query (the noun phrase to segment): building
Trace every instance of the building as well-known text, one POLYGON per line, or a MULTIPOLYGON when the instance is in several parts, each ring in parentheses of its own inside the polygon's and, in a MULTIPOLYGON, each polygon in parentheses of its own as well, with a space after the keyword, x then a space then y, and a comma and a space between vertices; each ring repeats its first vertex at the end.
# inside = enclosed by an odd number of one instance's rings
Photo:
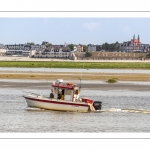
POLYGON ((15 45, 11 44, 9 45, 5 45, 6 51, 6 55, 14 55, 25 56, 29 56, 29 55, 32 49, 33 50, 44 50, 46 48, 45 45, 37 45, 39 44, 35 45, 23 44, 13 44, 15 45))
POLYGON ((21 44, 17 44, 19 45, 15 44, 13 45, 5 45, 6 49, 6 55, 21 55, 28 56, 30 51, 31 51, 31 45, 21 44))
POLYGON ((130 40, 132 41, 129 41, 121 43, 119 47, 120 47, 119 50, 123 52, 148 52, 149 50, 149 44, 145 44, 141 43, 139 34, 137 39, 136 39, 134 34, 133 39, 130 40))
POLYGON ((96 50, 97 52, 102 50, 102 45, 96 45, 96 50))
POLYGON ((83 45, 79 44, 80 45, 74 45, 74 51, 81 52, 83 52, 83 45))
POLYGON ((38 45, 31 45, 31 50, 38 50, 43 49, 43 50, 47 47, 45 45, 41 45, 37 44, 38 45))
POLYGON ((88 52, 96 52, 96 45, 90 44, 86 46, 88 46, 88 52))
POLYGON ((88 52, 92 52, 101 51, 102 50, 102 46, 100 45, 96 45, 91 44, 87 45, 88 47, 88 52))
POLYGON ((4 44, 0 44, 0 55, 4 56, 5 54, 6 56, 6 48, 4 44))
POLYGON ((44 49, 32 50, 31 51, 30 55, 29 55, 30 57, 39 58, 68 58, 70 54, 71 51, 69 47, 67 47, 59 45, 52 45, 49 47, 44 49))

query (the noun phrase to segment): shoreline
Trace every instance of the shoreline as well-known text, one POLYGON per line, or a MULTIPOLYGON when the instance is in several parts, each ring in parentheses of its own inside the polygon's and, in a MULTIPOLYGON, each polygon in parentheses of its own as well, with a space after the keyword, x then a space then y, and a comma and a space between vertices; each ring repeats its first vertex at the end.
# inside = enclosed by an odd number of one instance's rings
POLYGON ((150 62, 150 58, 149 60, 77 60, 63 59, 47 58, 32 58, 28 57, 12 56, 0 56, 0 61, 57 61, 64 62, 62 61, 67 62, 144 62, 142 63, 146 62, 150 62))
MULTIPOLYGON (((85 80, 81 82, 81 90, 99 90, 103 91, 118 90, 123 90, 140 91, 150 91, 150 81, 149 83, 145 82, 122 82, 112 83, 108 83, 104 81, 98 82, 91 82, 93 81, 86 82, 85 80)), ((40 90, 47 89, 45 90, 50 91, 51 87, 51 85, 53 81, 40 80, 22 80, 24 79, 18 80, 12 80, 0 79, 0 85, 2 89, 9 88, 17 88, 25 90, 36 89, 40 90)), ((80 85, 80 81, 78 80, 73 80, 73 82, 79 86, 80 85)), ((63 81, 66 82, 66 80, 63 81)))
MULTIPOLYGON (((82 80, 91 81, 108 81, 108 80, 113 78, 117 80, 117 82, 120 81, 150 81, 150 73, 143 73, 145 72, 139 73, 113 73, 95 72, 82 72, 82 74, 81 76, 81 72, 44 72, 36 71, 38 72, 28 71, 12 71, 6 70, 8 71, 2 71, 1 69, 0 74, 0 79, 11 79, 9 80, 18 79, 22 79, 27 80, 25 79, 34 80, 48 80, 46 81, 60 79, 68 80, 72 81, 73 80, 78 80, 82 77, 82 80)), ((150 60, 143 60, 145 61, 137 60, 93 60, 73 60, 55 59, 42 59, 25 57, 9 56, 11 57, 0 56, 0 60, 3 61, 5 60, 10 61, 61 61, 84 62, 150 62, 150 60)))
POLYGON ((83 72, 81 76, 81 72, 39 72, 21 71, 23 72, 17 71, 0 71, 0 79, 23 79, 40 80, 48 80, 46 81, 59 79, 70 80, 80 80, 80 79, 89 81, 87 80, 97 81, 95 80, 102 81, 107 81, 112 78, 118 81, 150 81, 150 74, 140 73, 104 73, 98 72, 100 73, 94 72, 95 73, 89 72, 83 72))

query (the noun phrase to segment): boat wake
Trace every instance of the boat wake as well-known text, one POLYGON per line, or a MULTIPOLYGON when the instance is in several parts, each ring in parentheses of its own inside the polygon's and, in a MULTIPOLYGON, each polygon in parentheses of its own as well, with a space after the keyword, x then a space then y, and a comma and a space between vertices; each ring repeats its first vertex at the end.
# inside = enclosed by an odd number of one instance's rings
MULTIPOLYGON (((142 109, 130 108, 132 109, 127 108, 129 109, 123 109, 119 108, 121 109, 115 108, 111 108, 109 109, 104 109, 95 111, 94 113, 96 113, 100 112, 98 113, 103 112, 116 112, 131 113, 139 113, 146 114, 150 114, 150 110, 142 109)), ((46 109, 39 108, 27 107, 26 110, 28 110, 31 111, 29 110, 34 111, 46 111, 46 109)))
POLYGON ((39 111, 44 110, 46 109, 39 108, 27 107, 26 110, 30 110, 33 111, 31 110, 36 111, 41 110, 39 111))
POLYGON ((112 108, 111 109, 101 110, 98 112, 122 112, 129 113, 127 112, 132 113, 137 113, 150 114, 150 110, 142 109, 138 109, 134 108, 128 109, 130 108, 126 109, 122 108, 123 109, 119 108, 121 109, 112 108))

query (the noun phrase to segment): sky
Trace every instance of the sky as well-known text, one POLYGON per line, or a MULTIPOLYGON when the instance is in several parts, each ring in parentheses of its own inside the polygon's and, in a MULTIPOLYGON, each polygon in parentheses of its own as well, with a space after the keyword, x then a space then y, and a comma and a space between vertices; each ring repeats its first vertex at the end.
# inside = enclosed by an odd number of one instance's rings
POLYGON ((143 0, 136 3, 130 0, 122 0, 121 2, 117 0, 107 0, 103 1, 95 0, 89 0, 85 2, 85 0, 54 0, 56 1, 50 0, 32 0, 6 0, 0 3, 1 7, 0 14, 0 44, 24 44, 28 42, 33 42, 36 44, 40 44, 44 41, 50 42, 52 44, 65 44, 63 43, 72 44, 96 44, 101 45, 106 42, 109 43, 113 43, 117 42, 121 43, 125 41, 129 41, 133 38, 134 34, 136 38, 140 35, 141 43, 150 44, 149 36, 150 15, 149 7, 150 1, 146 0, 143 0))
POLYGON ((40 18, 36 17, 30 18, 32 17, 0 17, 0 34, 3 36, 0 36, 0 44, 24 44, 28 42, 33 42, 36 44, 42 44, 43 40, 49 42, 53 44, 64 44, 65 41, 68 44, 96 44, 100 45, 106 42, 109 43, 115 43, 117 40, 120 44, 125 41, 130 41, 133 37, 134 34, 136 38, 140 36, 141 43, 150 44, 150 40, 149 36, 150 30, 150 18, 137 18, 133 17, 129 18, 121 17, 123 18, 113 17, 90 17, 92 18, 84 17, 42 17, 40 18))

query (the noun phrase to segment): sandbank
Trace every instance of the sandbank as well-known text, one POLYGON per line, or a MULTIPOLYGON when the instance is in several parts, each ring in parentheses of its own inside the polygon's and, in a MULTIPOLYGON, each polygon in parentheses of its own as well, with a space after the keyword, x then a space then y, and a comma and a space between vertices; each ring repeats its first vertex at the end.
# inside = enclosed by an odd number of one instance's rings
POLYGON ((33 58, 27 57, 13 56, 0 56, 0 61, 60 61, 75 62, 150 62, 150 60, 77 60, 63 59, 46 58, 33 58))

